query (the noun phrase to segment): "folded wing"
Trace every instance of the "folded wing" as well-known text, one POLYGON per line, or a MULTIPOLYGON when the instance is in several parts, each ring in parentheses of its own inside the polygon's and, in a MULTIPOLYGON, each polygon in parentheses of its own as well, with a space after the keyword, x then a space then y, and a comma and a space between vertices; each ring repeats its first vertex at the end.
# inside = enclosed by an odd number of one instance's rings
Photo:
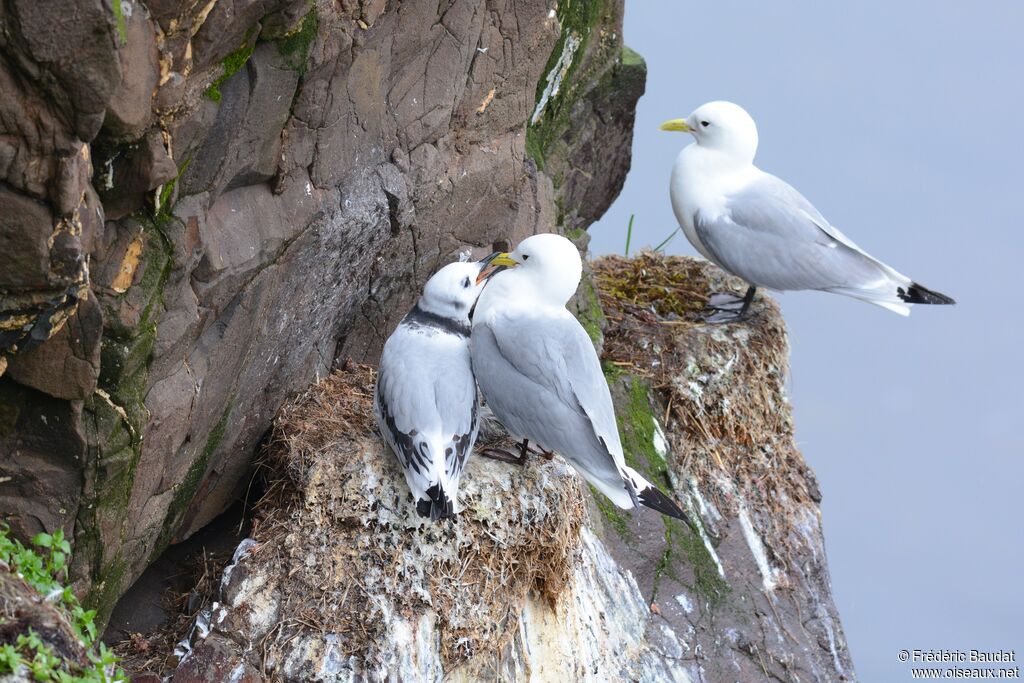
POLYGON ((725 212, 716 216, 698 210, 694 218, 695 228, 701 240, 719 265, 755 285, 780 290, 812 289, 833 291, 862 298, 900 303, 896 287, 909 284, 910 280, 865 252, 839 230, 829 224, 815 207, 787 183, 770 174, 762 174, 759 179, 727 198, 725 212))

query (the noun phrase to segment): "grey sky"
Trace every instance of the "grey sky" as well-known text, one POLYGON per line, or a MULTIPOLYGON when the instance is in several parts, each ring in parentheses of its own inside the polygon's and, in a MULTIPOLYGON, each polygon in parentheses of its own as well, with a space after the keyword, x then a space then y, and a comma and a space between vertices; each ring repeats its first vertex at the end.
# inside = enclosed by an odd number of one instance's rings
MULTIPOLYGON (((627 0, 625 40, 648 60, 647 92, 638 105, 632 169, 622 194, 604 218, 591 229, 593 253, 622 252, 629 214, 636 214, 633 245, 657 244, 677 226, 668 200, 668 178, 674 157, 691 137, 656 130, 661 120, 684 116, 703 102, 727 98, 745 107, 758 123, 761 142, 756 164, 795 185, 837 226, 871 253, 924 284, 958 299, 957 307, 916 307, 909 319, 857 301, 813 292, 780 295, 793 346, 791 390, 800 447, 819 476, 833 589, 861 681, 910 681, 909 666, 896 660, 902 648, 1014 649, 1024 658, 1024 522, 1021 515, 1024 468, 1024 402, 1021 398, 1024 316, 1019 298, 1024 272, 1024 233, 1022 229, 1024 126, 1024 2, 705 2, 627 0)), ((668 253, 696 254, 680 233, 667 248, 668 253)))

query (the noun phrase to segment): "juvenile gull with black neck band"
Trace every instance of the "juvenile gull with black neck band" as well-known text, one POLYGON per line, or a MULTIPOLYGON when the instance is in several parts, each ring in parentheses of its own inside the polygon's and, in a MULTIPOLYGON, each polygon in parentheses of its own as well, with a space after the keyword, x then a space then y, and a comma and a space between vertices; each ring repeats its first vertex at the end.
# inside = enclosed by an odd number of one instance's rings
POLYGON ((382 354, 374 397, 374 410, 382 434, 401 463, 419 515, 435 520, 452 516, 460 510, 457 497, 460 476, 475 442, 479 424, 478 396, 469 356, 470 313, 482 288, 477 279, 484 263, 460 263, 448 264, 429 279, 421 297, 386 342, 382 354))

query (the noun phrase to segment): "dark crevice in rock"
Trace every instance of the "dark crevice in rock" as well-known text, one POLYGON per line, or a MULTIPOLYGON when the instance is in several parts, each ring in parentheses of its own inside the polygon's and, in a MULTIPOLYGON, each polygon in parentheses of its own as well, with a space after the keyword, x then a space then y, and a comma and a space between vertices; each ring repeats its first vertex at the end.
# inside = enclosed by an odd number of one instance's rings
MULTIPOLYGON (((162 648, 161 654, 168 654, 189 624, 203 608, 208 608, 211 602, 220 598, 219 591, 220 572, 238 544, 251 530, 250 516, 243 501, 238 501, 185 542, 172 546, 158 556, 117 602, 102 637, 106 643, 128 653, 127 669, 135 675, 157 665, 149 662, 162 648)), ((263 493, 258 482, 248 493, 255 499, 263 493)))

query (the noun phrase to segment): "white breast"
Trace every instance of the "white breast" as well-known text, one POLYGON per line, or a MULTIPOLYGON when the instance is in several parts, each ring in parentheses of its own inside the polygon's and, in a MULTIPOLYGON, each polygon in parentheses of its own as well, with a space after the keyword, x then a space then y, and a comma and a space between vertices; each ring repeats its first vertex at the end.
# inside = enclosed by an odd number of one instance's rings
POLYGON ((694 223, 694 215, 699 205, 698 199, 700 194, 700 175, 694 167, 694 160, 689 152, 697 146, 692 144, 680 152, 673 167, 670 183, 670 197, 674 213, 680 226, 689 242, 708 260, 712 260, 711 256, 698 237, 694 223))
POLYGON ((726 212, 726 198, 752 181, 758 170, 751 163, 739 168, 732 168, 722 154, 693 143, 680 152, 673 167, 670 183, 670 195, 674 212, 678 222, 690 243, 708 260, 716 262, 698 236, 694 223, 694 215, 699 211, 707 218, 712 219, 726 212))

